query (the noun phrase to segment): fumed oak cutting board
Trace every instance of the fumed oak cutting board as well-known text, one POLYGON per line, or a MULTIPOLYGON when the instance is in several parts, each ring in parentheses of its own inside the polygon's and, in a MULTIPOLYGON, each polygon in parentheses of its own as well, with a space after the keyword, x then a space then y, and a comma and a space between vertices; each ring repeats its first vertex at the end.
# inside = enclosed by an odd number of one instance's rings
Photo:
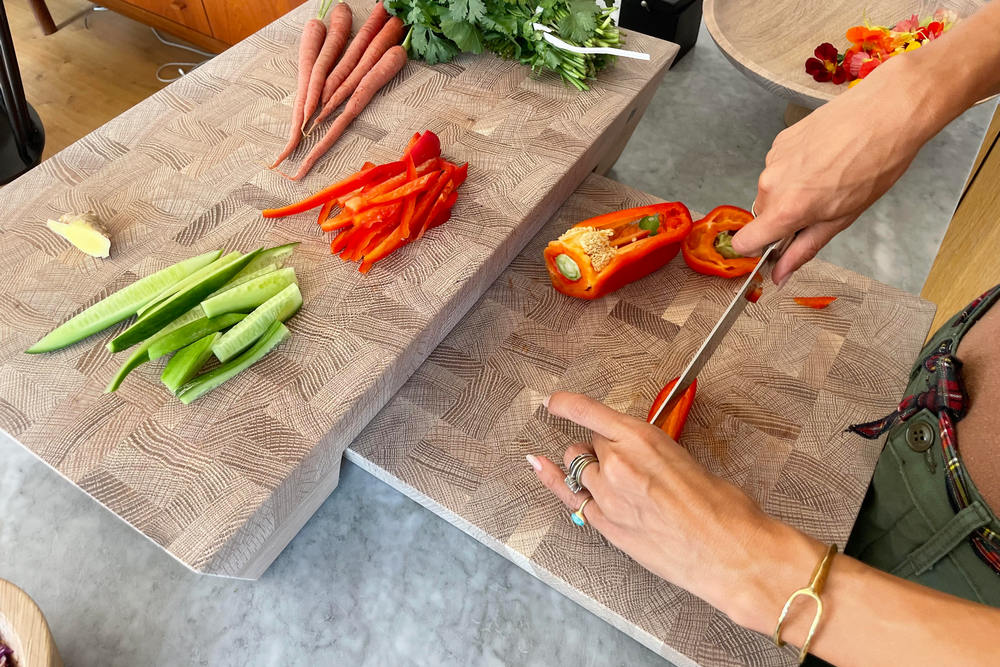
MULTIPOLYGON (((190 567, 203 572, 246 577, 259 575, 336 485, 343 450, 618 139, 646 102, 676 53, 676 46, 640 35, 629 36, 630 47, 651 53, 651 61, 622 61, 603 73, 590 92, 580 93, 551 76, 534 77, 525 67, 484 54, 433 67, 413 61, 381 92, 303 183, 290 182, 266 168, 286 139, 301 26, 316 10, 310 2, 87 136, 4 189, 0 209, 0 321, 0 426, 67 478, 190 567), (157 381, 162 364, 150 364, 133 373, 114 396, 102 391, 126 355, 110 356, 103 345, 120 327, 59 352, 31 357, 22 350, 69 316, 138 278, 191 255, 220 247, 241 251, 302 240, 293 260, 306 304, 290 322, 291 339, 249 371, 189 407, 177 403, 157 381), (439 134, 446 158, 471 165, 451 221, 391 257, 366 276, 329 253, 329 239, 315 224, 316 211, 284 220, 263 220, 259 209, 298 200, 371 161, 397 160, 412 133, 430 129, 439 134), (107 223, 114 240, 108 260, 89 259, 44 228, 45 218, 94 209, 107 223)), ((365 19, 373 2, 354 0, 355 29, 365 19)), ((292 170, 316 137, 283 166, 292 170)))
MULTIPOLYGON (((791 665, 798 654, 776 648, 767 638, 739 627, 701 600, 651 575, 592 531, 572 526, 566 509, 538 482, 524 455, 542 453, 561 463, 565 447, 589 437, 583 430, 549 415, 540 402, 555 389, 583 392, 629 414, 644 418, 660 387, 679 374, 726 307, 737 285, 731 281, 694 274, 679 257, 659 272, 592 303, 565 297, 552 289, 541 257, 544 245, 580 219, 622 208, 652 203, 657 199, 598 176, 590 176, 348 449, 349 458, 678 665, 791 665)), ((698 393, 680 442, 712 471, 746 490, 767 512, 824 541, 845 544, 882 446, 843 432, 845 426, 889 413, 898 401, 934 313, 933 304, 826 262, 812 261, 779 292, 768 283, 758 304, 750 304, 699 377, 698 393), (839 299, 824 311, 796 306, 793 295, 835 295, 839 299)))

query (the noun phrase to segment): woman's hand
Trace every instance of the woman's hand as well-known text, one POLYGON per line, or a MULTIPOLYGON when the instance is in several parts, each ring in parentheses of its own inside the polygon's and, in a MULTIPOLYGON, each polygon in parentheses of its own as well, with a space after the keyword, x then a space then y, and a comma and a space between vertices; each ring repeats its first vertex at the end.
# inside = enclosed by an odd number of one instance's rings
POLYGON ((711 474, 663 431, 639 419, 622 414, 584 395, 558 392, 549 397, 548 411, 592 430, 592 443, 571 446, 564 455, 566 467, 576 455, 591 451, 600 461, 585 468, 581 479, 587 490, 574 495, 564 483, 564 471, 545 457, 528 458, 543 484, 575 512, 590 493, 594 498, 583 511, 589 523, 612 542, 652 572, 684 588, 712 604, 745 626, 767 632, 780 611, 784 596, 804 583, 824 546, 767 516, 738 488, 711 474), (770 611, 760 614, 761 600, 771 601, 763 606, 770 611))
POLYGON ((734 250, 745 255, 753 255, 770 242, 800 232, 775 266, 771 278, 781 286, 790 274, 812 258, 835 235, 849 226, 896 182, 910 164, 923 144, 944 126, 954 114, 927 84, 927 71, 918 51, 888 60, 854 88, 842 94, 776 136, 759 179, 756 203, 758 217, 735 235, 732 242, 734 250))

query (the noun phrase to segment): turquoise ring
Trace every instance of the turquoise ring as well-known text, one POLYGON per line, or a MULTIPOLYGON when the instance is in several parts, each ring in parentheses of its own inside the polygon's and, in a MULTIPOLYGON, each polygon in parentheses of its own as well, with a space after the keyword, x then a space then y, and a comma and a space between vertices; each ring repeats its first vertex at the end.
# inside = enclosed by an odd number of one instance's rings
POLYGON ((587 497, 582 503, 579 509, 571 514, 571 519, 574 524, 579 527, 585 527, 588 523, 584 513, 585 507, 592 499, 592 497, 587 497))

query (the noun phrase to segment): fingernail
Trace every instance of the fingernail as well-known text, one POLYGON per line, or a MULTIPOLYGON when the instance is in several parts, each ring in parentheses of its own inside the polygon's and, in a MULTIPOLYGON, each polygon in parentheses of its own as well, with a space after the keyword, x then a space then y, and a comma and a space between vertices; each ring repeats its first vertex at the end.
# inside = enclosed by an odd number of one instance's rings
POLYGON ((782 280, 778 282, 777 287, 778 290, 781 290, 783 288, 790 278, 790 275, 786 275, 782 280))
POLYGON ((542 403, 544 407, 548 408, 549 404, 550 396, 546 396, 543 400, 542 403))
POLYGON ((528 462, 532 467, 535 471, 541 471, 542 467, 541 462, 533 455, 529 454, 525 456, 525 457, 528 462))

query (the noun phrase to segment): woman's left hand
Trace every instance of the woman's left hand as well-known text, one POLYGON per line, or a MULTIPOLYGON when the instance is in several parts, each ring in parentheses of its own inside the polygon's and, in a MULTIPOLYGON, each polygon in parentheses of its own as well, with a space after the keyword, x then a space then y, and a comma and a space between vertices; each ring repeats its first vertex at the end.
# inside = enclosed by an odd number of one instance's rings
POLYGON ((605 537, 653 573, 689 591, 730 615, 736 622, 761 631, 778 616, 784 598, 773 600, 774 613, 758 620, 762 595, 771 596, 776 578, 788 577, 788 591, 802 585, 823 549, 822 544, 767 516, 742 490, 712 474, 663 431, 639 419, 619 413, 587 396, 558 391, 548 399, 548 411, 592 430, 592 442, 573 445, 563 455, 566 467, 578 454, 592 452, 600 462, 585 467, 581 480, 586 490, 573 494, 564 482, 565 472, 557 465, 543 456, 528 458, 543 484, 575 512, 589 494, 594 498, 583 511, 588 522, 605 537))

